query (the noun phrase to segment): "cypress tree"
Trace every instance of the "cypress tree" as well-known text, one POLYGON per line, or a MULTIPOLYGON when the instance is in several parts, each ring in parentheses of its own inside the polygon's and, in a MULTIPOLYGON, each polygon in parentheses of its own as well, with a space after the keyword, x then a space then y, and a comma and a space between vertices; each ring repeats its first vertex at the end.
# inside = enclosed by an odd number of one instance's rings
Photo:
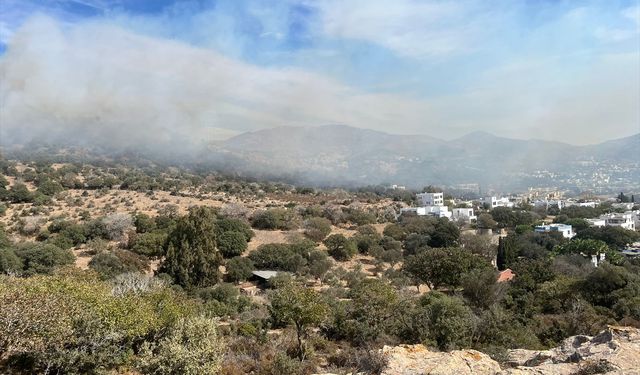
POLYGON ((222 264, 222 257, 216 246, 216 215, 213 209, 206 207, 197 207, 190 210, 188 215, 179 219, 174 230, 169 235, 165 244, 166 257, 160 271, 171 275, 176 283, 186 288, 211 286, 218 283, 220 276, 218 267, 222 264))

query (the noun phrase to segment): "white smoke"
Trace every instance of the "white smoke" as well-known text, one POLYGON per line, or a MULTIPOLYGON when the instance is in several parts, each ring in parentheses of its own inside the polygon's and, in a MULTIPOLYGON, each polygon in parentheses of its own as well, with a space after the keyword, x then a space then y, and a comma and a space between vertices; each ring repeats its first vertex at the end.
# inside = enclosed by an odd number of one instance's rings
POLYGON ((417 124, 425 118, 427 106, 415 100, 393 96, 362 93, 324 77, 295 69, 270 69, 253 66, 224 56, 211 50, 198 48, 172 41, 140 36, 105 23, 91 22, 63 25, 46 16, 37 16, 29 21, 13 35, 7 53, 0 60, 0 133, 3 143, 23 142, 33 139, 84 142, 107 146, 164 145, 186 146, 229 137, 241 131, 286 125, 318 125, 340 123, 369 128, 398 121, 417 124))

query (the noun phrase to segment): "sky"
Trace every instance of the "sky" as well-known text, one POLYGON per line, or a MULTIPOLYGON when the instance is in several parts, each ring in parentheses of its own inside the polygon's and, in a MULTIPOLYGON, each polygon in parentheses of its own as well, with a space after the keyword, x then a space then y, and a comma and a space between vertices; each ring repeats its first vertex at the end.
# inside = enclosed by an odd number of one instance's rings
POLYGON ((72 138, 113 144, 206 142, 224 139, 243 132, 279 126, 311 126, 341 124, 399 134, 412 134, 451 139, 479 130, 501 136, 524 139, 534 138, 577 144, 590 144, 640 133, 640 1, 470 0, 466 1, 422 0, 219 0, 215 1, 135 0, 1 0, 0 5, 0 142, 18 142, 33 136, 56 141, 72 138))

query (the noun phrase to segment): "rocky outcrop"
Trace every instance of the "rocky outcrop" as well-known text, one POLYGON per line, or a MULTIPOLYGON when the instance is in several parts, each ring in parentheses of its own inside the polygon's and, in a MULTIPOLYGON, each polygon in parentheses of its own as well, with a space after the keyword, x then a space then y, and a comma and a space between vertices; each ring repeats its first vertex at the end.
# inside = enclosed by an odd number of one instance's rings
POLYGON ((422 345, 401 345, 403 346, 390 347, 384 346, 383 353, 388 362, 382 373, 384 375, 398 375, 431 374, 437 375, 452 374, 462 375, 473 374, 497 374, 500 370, 500 365, 485 354, 474 350, 460 350, 449 352, 437 352, 431 351, 422 345))
POLYGON ((422 345, 405 345, 393 347, 384 347, 382 351, 387 360, 387 364, 382 373, 386 375, 414 375, 423 374, 440 375, 453 374, 457 375, 476 374, 507 375, 570 375, 609 374, 640 375, 640 330, 635 328, 612 326, 594 337, 586 336, 576 336, 566 339, 559 347, 548 350, 538 351, 518 349, 509 351, 508 361, 502 366, 485 354, 474 350, 461 350, 449 352, 432 351, 422 345))

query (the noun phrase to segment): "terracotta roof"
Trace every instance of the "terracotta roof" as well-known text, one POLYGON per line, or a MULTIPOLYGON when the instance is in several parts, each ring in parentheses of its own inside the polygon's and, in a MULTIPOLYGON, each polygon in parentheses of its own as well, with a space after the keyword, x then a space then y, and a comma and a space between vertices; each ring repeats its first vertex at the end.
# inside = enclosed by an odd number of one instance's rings
POLYGON ((515 274, 511 269, 504 269, 506 270, 500 272, 498 277, 497 282, 504 282, 512 280, 516 275, 515 274))

